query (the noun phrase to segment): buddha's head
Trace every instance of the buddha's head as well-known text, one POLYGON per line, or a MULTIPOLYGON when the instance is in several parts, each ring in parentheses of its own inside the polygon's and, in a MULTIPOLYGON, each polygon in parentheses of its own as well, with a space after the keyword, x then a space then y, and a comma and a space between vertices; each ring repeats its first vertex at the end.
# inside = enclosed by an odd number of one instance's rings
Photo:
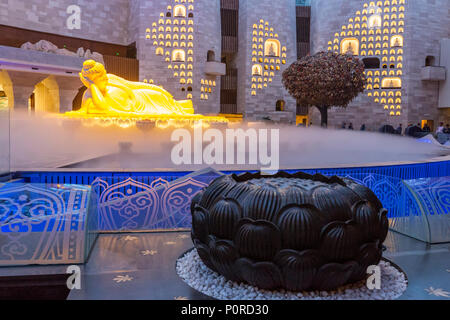
POLYGON ((105 91, 108 84, 108 79, 106 71, 103 65, 93 60, 86 60, 83 64, 82 75, 87 78, 94 82, 101 91, 103 92, 105 91))

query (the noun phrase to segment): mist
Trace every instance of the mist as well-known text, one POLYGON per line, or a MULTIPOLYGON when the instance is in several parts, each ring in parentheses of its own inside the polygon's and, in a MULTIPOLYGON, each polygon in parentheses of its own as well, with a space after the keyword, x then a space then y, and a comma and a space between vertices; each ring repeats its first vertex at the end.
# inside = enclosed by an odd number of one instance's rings
MULTIPOLYGON (((192 171, 207 167, 212 167, 219 170, 241 170, 260 169, 260 164, 220 165, 199 164, 193 165, 175 165, 171 159, 171 152, 176 143, 170 140, 174 127, 162 129, 146 125, 133 126, 126 128, 115 125, 103 126, 91 121, 72 120, 49 115, 35 116, 15 112, 11 119, 11 139, 10 143, 11 159, 11 171, 54 169, 58 168, 103 171, 101 170, 119 171, 123 170, 146 171, 163 170, 180 171, 192 171)), ((279 129, 279 151, 280 169, 299 169, 354 166, 372 164, 422 161, 450 155, 450 148, 442 146, 420 142, 412 138, 372 132, 326 129, 315 127, 306 128, 291 126, 273 126, 262 123, 254 123, 250 122, 213 127, 223 132, 226 128, 237 129, 279 129)), ((193 128, 186 127, 191 133, 193 128)))

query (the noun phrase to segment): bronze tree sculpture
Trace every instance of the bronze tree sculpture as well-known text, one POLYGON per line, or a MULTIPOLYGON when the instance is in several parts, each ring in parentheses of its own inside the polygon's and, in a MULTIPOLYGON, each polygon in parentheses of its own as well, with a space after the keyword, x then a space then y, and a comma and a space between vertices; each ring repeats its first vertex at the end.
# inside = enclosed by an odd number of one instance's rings
POLYGON ((314 106, 318 108, 321 114, 321 124, 326 127, 328 120, 328 108, 335 106, 345 107, 365 89, 366 79, 364 72, 364 65, 358 58, 351 55, 334 53, 335 52, 319 52, 311 56, 306 56, 290 65, 283 73, 283 84, 288 91, 297 101, 302 106, 314 106))
POLYGON ((382 244, 388 232, 387 212, 373 192, 368 188, 349 179, 337 177, 327 177, 319 174, 311 175, 301 172, 293 174, 280 172, 273 176, 263 176, 259 173, 225 176, 220 177, 194 197, 191 204, 192 222, 192 239, 200 257, 206 266, 233 281, 246 282, 257 287, 270 290, 281 288, 293 291, 314 290, 331 290, 348 283, 352 283, 365 279, 367 266, 379 264, 382 254, 382 244))

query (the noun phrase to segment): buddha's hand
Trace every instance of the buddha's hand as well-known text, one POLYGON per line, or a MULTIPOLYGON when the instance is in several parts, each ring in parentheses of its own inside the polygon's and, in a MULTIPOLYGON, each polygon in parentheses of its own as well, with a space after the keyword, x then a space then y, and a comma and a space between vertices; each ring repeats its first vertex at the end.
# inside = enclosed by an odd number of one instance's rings
POLYGON ((94 82, 89 78, 84 76, 82 73, 79 73, 79 75, 80 79, 85 86, 89 89, 94 82))

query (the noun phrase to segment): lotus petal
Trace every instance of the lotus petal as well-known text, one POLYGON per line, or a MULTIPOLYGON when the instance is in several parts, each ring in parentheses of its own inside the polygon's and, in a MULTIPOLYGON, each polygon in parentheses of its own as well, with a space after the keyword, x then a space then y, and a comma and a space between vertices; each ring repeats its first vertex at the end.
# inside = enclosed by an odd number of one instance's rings
POLYGON ((236 233, 234 237, 234 242, 239 252, 242 256, 261 261, 267 260, 271 260, 280 249, 281 247, 281 237, 280 232, 277 226, 270 222, 261 220, 255 221, 244 217, 238 225, 236 233))
POLYGON ((240 276, 242 279, 250 284, 259 288, 269 290, 273 290, 279 288, 282 284, 282 280, 281 273, 279 269, 274 263, 270 262, 255 262, 249 259, 245 258, 241 258, 235 261, 235 269, 239 270, 240 276))
POLYGON ((319 252, 316 250, 306 250, 301 252, 288 249, 280 251, 277 255, 274 260, 280 269, 283 277, 285 288, 292 291, 299 291, 308 290, 311 286, 313 282, 315 274, 316 274, 321 264, 321 260, 319 252))
POLYGON ((232 199, 234 199, 238 202, 241 203, 241 201, 245 199, 245 198, 251 190, 255 190, 255 186, 247 183, 248 182, 244 182, 235 185, 228 191, 224 194, 224 197, 232 199))
POLYGON ((209 232, 216 236, 220 238, 232 240, 234 230, 236 225, 242 217, 242 209, 236 200, 229 199, 225 199, 216 203, 211 210, 209 217, 208 215, 209 227, 209 232))
POLYGON ((371 265, 378 265, 381 259, 382 254, 382 250, 380 247, 378 239, 377 241, 364 244, 360 247, 359 252, 357 259, 358 264, 358 268, 356 268, 350 278, 350 282, 356 282, 366 278, 367 276, 367 268, 371 265))
POLYGON ((320 233, 323 224, 321 214, 316 208, 310 205, 288 205, 279 211, 277 224, 282 234, 282 244, 283 248, 288 248, 297 250, 301 250, 314 247, 319 243, 320 233))
POLYGON ((389 222, 387 216, 388 211, 386 209, 382 208, 382 210, 381 208, 378 215, 379 217, 379 234, 378 236, 381 243, 386 239, 388 232, 389 226, 389 222))
POLYGON ((234 270, 234 263, 239 257, 237 250, 236 250, 232 241, 222 240, 218 240, 214 239, 209 242, 209 244, 211 259, 210 257, 212 263, 215 267, 218 272, 223 275, 228 279, 234 281, 241 281, 238 275, 234 270))
POLYGON ((195 241, 194 239, 194 245, 196 249, 199 256, 205 265, 212 270, 217 272, 217 270, 212 262, 211 263, 210 256, 211 258, 209 247, 200 241, 196 239, 195 241))
POLYGON ((382 205, 380 201, 374 193, 367 187, 363 185, 357 183, 352 180, 348 179, 346 181, 348 187, 356 193, 364 200, 370 201, 372 205, 378 210, 382 209, 382 205))
POLYGON ((356 262, 352 261, 344 264, 334 263, 330 263, 322 266, 318 271, 313 281, 313 285, 316 290, 330 290, 335 289, 347 283, 350 277, 358 266, 356 262))
POLYGON ((361 233, 353 219, 346 222, 332 222, 324 227, 321 232, 321 254, 330 261, 341 262, 355 258, 361 243, 361 233))
POLYGON ((244 216, 250 218, 254 220, 263 220, 272 221, 276 220, 276 214, 283 205, 284 201, 279 192, 275 188, 268 186, 263 186, 249 193, 247 197, 243 200, 244 216))
POLYGON ((200 201, 203 196, 205 188, 199 192, 192 198, 190 208, 191 214, 193 213, 195 206, 199 204, 200 201))
POLYGON ((336 185, 332 185, 332 189, 337 193, 341 195, 346 199, 350 206, 352 206, 357 202, 362 200, 360 196, 355 192, 351 189, 344 185, 338 184, 334 184, 336 185))
POLYGON ((285 195, 286 199, 285 203, 288 204, 299 204, 297 205, 304 204, 310 204, 312 203, 312 199, 308 191, 305 189, 298 187, 290 187, 289 189, 285 191, 285 195))
POLYGON ((231 177, 227 176, 223 176, 214 180, 210 185, 204 192, 201 199, 200 204, 203 208, 210 209, 217 201, 221 200, 223 194, 225 193, 235 185, 235 181, 231 177))
POLYGON ((192 214, 192 233, 195 238, 200 240, 205 243, 208 235, 207 212, 207 211, 197 205, 192 214))
POLYGON ((370 202, 363 200, 356 203, 352 208, 353 220, 355 220, 357 224, 361 226, 361 231, 365 241, 373 241, 379 237, 379 219, 378 212, 374 206, 370 202))
POLYGON ((311 196, 313 200, 313 205, 317 208, 324 214, 324 218, 329 222, 336 221, 346 221, 351 218, 351 209, 349 203, 345 198, 328 186, 321 186, 315 187, 312 191, 311 196))

